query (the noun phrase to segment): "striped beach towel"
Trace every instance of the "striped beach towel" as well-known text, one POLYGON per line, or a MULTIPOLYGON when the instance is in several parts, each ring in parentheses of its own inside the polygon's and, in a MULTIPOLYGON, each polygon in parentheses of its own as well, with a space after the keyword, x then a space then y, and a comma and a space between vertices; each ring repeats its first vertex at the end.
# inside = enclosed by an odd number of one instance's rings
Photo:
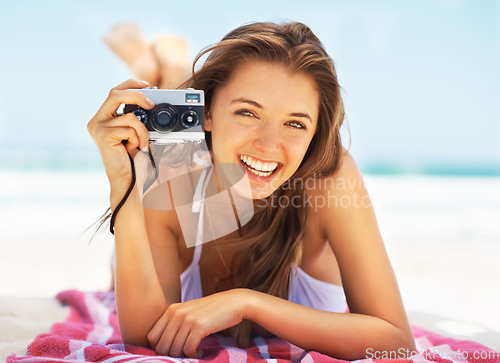
MULTIPOLYGON (((120 337, 116 313, 114 292, 83 292, 71 290, 59 293, 56 299, 70 306, 69 314, 65 322, 54 324, 49 333, 39 335, 28 347, 28 355, 24 357, 12 355, 8 356, 7 363, 24 362, 125 362, 129 363, 144 362, 249 362, 341 362, 343 361, 312 351, 306 351, 279 338, 253 338, 249 347, 245 348, 239 347, 233 338, 214 334, 203 339, 199 347, 203 353, 202 359, 173 358, 166 356, 159 356, 151 349, 123 344, 120 337)), ((408 358, 402 359, 398 351, 395 357, 367 350, 366 358, 359 362, 464 362, 500 362, 500 354, 475 342, 459 340, 444 337, 413 327, 418 352, 408 358)))

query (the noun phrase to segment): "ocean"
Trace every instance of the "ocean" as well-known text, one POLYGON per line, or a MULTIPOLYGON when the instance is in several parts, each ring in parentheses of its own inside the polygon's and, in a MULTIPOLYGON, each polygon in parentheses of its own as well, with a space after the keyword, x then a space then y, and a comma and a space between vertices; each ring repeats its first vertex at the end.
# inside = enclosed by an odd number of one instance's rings
MULTIPOLYGON (((35 147, 16 147, 0 149, 0 170, 27 170, 31 171, 40 170, 63 170, 82 171, 103 170, 99 153, 94 145, 90 143, 90 147, 74 148, 65 146, 35 147)), ((398 158, 396 155, 389 160, 373 160, 365 155, 358 156, 353 154, 363 174, 374 175, 424 175, 470 177, 480 176, 485 177, 500 177, 500 161, 483 163, 477 160, 466 160, 461 162, 441 160, 437 158, 431 160, 423 158, 417 162, 413 159, 398 158)))

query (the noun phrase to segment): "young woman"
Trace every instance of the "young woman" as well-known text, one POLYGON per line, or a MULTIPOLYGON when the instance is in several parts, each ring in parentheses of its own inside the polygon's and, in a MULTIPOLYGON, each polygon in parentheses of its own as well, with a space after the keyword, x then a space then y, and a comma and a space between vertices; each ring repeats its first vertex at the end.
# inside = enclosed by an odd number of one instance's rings
MULTIPOLYGON (((364 358, 369 347, 375 351, 415 351, 414 343, 394 274, 387 256, 370 200, 355 162, 342 145, 339 131, 344 117, 343 104, 333 62, 311 30, 301 23, 255 23, 238 28, 201 54, 209 53, 207 60, 182 86, 205 90, 207 140, 214 163, 237 163, 247 170, 255 206, 255 214, 250 222, 232 234, 194 248, 187 249, 175 211, 154 211, 143 207, 136 187, 119 212, 115 222, 116 266, 115 271, 116 304, 121 333, 124 343, 153 347, 159 354, 194 357, 201 339, 212 333, 229 332, 243 344, 251 334, 278 336, 302 348, 349 360, 364 358)), ((129 80, 112 89, 107 99, 87 127, 99 149, 111 187, 110 203, 113 211, 128 189, 132 177, 128 154, 148 145, 148 132, 132 113, 116 117, 119 104, 127 103, 150 109, 154 106, 142 93, 130 89, 146 87, 147 82, 129 80)))

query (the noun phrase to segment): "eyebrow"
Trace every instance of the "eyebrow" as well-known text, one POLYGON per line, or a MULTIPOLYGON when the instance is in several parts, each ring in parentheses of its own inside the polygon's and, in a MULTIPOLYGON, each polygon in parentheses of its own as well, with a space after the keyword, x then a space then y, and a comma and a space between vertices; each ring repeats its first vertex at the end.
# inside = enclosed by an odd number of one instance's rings
MULTIPOLYGON (((246 103, 254 106, 260 109, 263 109, 263 106, 257 102, 249 99, 243 98, 237 98, 239 99, 234 99, 231 103, 231 104, 238 103, 246 103)), ((308 119, 310 123, 312 123, 312 119, 310 115, 306 113, 294 112, 296 113, 290 113, 289 116, 303 118, 308 119)))

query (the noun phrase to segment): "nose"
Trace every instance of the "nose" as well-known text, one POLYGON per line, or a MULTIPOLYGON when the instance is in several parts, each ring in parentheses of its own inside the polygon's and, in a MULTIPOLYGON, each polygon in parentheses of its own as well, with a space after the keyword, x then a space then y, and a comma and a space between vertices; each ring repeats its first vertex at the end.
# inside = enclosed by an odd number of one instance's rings
POLYGON ((254 142, 255 147, 259 149, 266 154, 271 154, 279 152, 280 148, 280 136, 279 131, 277 126, 270 123, 264 123, 258 128, 256 138, 254 142))

